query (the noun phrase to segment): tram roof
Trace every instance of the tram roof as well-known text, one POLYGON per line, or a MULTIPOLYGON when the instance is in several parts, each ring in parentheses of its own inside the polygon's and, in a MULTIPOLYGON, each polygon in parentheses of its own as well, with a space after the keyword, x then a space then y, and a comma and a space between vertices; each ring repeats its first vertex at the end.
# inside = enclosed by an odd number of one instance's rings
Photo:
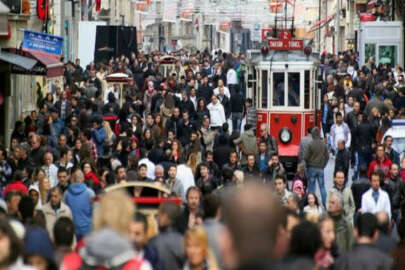
POLYGON ((310 56, 306 56, 303 51, 283 51, 279 50, 281 51, 270 51, 266 56, 262 55, 260 51, 255 52, 257 51, 251 53, 251 59, 250 61, 255 64, 262 62, 270 61, 275 62, 309 62, 307 61, 315 62, 319 62, 319 53, 315 52, 313 52, 310 56))

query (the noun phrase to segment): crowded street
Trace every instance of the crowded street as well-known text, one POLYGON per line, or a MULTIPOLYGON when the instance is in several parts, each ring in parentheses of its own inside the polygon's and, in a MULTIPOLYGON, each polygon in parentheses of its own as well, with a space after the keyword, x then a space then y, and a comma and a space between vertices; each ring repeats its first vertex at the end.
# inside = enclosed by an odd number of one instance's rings
POLYGON ((405 270, 405 100, 404 39, 405 3, 394 0, 326 0, 318 1, 266 0, 212 1, 177 0, 97 1, 19 1, 0 0, 0 270, 80 270, 84 269, 163 270, 405 270))

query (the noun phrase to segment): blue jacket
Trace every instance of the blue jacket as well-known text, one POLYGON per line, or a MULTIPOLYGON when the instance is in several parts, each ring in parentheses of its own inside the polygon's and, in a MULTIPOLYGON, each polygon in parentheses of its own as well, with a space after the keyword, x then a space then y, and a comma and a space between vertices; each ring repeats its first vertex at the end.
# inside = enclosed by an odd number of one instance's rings
POLYGON ((107 136, 106 131, 104 127, 102 127, 98 129, 94 129, 92 133, 92 138, 96 146, 98 155, 99 156, 103 155, 103 145, 106 140, 107 136))
POLYGON ((65 202, 71 209, 75 226, 75 232, 76 236, 80 236, 80 237, 84 236, 90 232, 91 228, 91 223, 92 211, 91 207, 90 196, 86 184, 82 183, 72 183, 69 187, 65 194, 65 202))

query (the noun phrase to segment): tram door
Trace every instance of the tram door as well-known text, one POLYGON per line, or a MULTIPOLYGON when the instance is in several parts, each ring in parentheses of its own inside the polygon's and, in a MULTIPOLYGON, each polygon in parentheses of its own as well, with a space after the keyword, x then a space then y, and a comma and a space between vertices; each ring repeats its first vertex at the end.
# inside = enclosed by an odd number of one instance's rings
POLYGON ((252 66, 248 69, 247 76, 247 81, 246 98, 251 98, 253 101, 253 105, 256 109, 258 106, 258 104, 256 99, 257 93, 257 71, 255 67, 253 66, 252 66))

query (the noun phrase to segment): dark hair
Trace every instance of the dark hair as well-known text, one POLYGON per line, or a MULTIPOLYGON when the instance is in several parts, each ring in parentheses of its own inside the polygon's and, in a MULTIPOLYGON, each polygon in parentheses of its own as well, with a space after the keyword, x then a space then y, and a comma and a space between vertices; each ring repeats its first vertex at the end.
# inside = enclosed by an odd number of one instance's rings
POLYGON ((68 217, 62 217, 58 218, 54 225, 53 229, 54 239, 56 246, 64 246, 69 247, 72 245, 74 238, 74 234, 75 230, 74 228, 74 224, 70 218, 68 217))
POLYGON ((210 218, 214 218, 217 214, 220 207, 220 200, 218 196, 214 194, 205 195, 202 201, 202 206, 204 215, 204 219, 210 218))
POLYGON ((33 218, 34 214, 35 205, 32 198, 28 196, 23 196, 20 201, 18 207, 18 209, 21 214, 22 218, 22 222, 25 223, 33 218))
POLYGON ((66 168, 64 167, 60 167, 58 170, 57 174, 59 175, 61 173, 67 173, 68 175, 68 172, 66 168))
POLYGON ((359 168, 359 175, 362 176, 367 176, 367 171, 368 169, 366 164, 361 164, 359 168))
POLYGON ((378 177, 381 182, 381 174, 378 172, 372 172, 370 176, 370 182, 373 176, 378 176, 378 177))
POLYGON ((180 208, 175 202, 171 201, 167 201, 163 203, 162 203, 159 208, 159 212, 160 212, 164 213, 168 215, 169 221, 171 226, 175 226, 176 225, 176 221, 180 214, 180 208))
POLYGON ((10 202, 13 197, 16 196, 21 196, 21 193, 13 190, 11 190, 7 192, 5 196, 5 200, 6 202, 10 202))
POLYGON ((338 173, 343 173, 344 176, 346 176, 344 171, 340 170, 338 170, 334 172, 334 176, 335 178, 338 173))
POLYGON ((308 204, 308 199, 309 195, 313 195, 315 199, 315 205, 319 206, 319 200, 315 192, 308 192, 306 196, 305 203, 307 206, 308 204))
POLYGON ((10 266, 16 262, 19 257, 23 254, 23 245, 22 241, 18 238, 15 232, 9 223, 9 221, 5 218, 1 218, 0 221, 0 232, 7 236, 9 239, 10 245, 9 249, 10 253, 7 259, 2 261, 2 267, 6 266, 10 266))
POLYGON ((147 165, 143 163, 138 166, 138 170, 139 170, 144 167, 146 169, 147 169, 147 165))
POLYGON ((142 223, 144 226, 144 231, 147 231, 148 230, 148 226, 147 217, 143 214, 137 211, 138 212, 135 212, 133 216, 133 220, 136 222, 142 223))
POLYGON ((6 158, 7 160, 7 153, 6 149, 2 146, 0 146, 0 150, 5 160, 6 158))
POLYGON ((286 183, 286 177, 284 175, 278 174, 277 174, 274 179, 274 181, 278 179, 280 179, 284 182, 282 183, 286 183))
POLYGON ((377 219, 374 214, 368 213, 363 213, 358 216, 356 220, 356 226, 358 233, 358 237, 363 236, 372 238, 374 235, 377 229, 377 219))
POLYGON ((335 116, 338 117, 338 116, 342 117, 342 113, 341 112, 337 112, 335 116))
POLYGON ((188 197, 190 192, 194 191, 198 192, 199 196, 200 194, 201 196, 199 188, 195 186, 192 186, 188 188, 186 192, 186 200, 188 197))
POLYGON ((290 250, 290 254, 293 255, 307 257, 313 259, 314 255, 322 245, 321 233, 317 225, 309 221, 303 221, 293 228, 291 236, 290 250), (312 241, 308 241, 309 238, 312 241))

